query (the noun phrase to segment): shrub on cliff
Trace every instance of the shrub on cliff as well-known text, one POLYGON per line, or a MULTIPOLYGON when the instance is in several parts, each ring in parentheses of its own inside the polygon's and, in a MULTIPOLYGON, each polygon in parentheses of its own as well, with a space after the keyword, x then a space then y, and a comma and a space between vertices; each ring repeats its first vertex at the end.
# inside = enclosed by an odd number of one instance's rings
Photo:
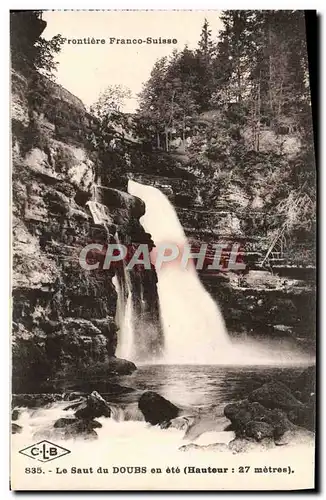
POLYGON ((58 63, 55 60, 55 55, 61 51, 62 38, 60 34, 56 35, 49 40, 41 36, 47 24, 42 18, 42 11, 28 10, 23 11, 11 11, 10 16, 10 27, 11 59, 13 67, 24 73, 29 72, 30 69, 38 70, 49 78, 53 78, 53 73, 56 69, 58 63))

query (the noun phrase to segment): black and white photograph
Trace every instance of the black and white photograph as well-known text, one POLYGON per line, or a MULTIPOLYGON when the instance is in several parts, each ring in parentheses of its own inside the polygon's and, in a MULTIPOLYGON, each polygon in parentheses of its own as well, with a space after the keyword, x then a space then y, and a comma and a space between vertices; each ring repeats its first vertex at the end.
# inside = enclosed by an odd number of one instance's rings
POLYGON ((284 10, 10 10, 11 217, 11 319, 11 490, 196 491, 314 490, 315 484, 316 380, 316 225, 317 185, 313 80, 311 46, 318 44, 311 37, 316 11, 284 10))

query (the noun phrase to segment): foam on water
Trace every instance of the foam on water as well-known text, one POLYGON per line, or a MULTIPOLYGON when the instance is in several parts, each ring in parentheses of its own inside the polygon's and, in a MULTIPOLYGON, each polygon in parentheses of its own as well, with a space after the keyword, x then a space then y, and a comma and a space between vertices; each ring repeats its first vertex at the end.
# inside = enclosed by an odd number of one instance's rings
MULTIPOLYGON (((193 449, 185 452, 179 450, 180 447, 189 443, 184 437, 184 430, 170 429, 161 429, 155 426, 151 426, 143 421, 123 420, 124 411, 119 413, 120 422, 110 418, 102 418, 96 419, 102 424, 102 428, 96 430, 99 439, 93 441, 85 440, 80 438, 64 440, 58 437, 49 438, 49 430, 53 429, 53 424, 58 418, 72 416, 73 412, 62 410, 68 404, 59 402, 45 408, 34 410, 20 409, 21 414, 17 423, 23 427, 23 432, 12 436, 12 455, 25 466, 37 466, 36 462, 18 454, 19 450, 43 439, 47 439, 70 450, 71 454, 60 459, 60 466, 67 467, 76 466, 81 467, 146 466, 155 467, 178 466, 182 471, 185 466, 192 464, 198 466, 215 466, 226 463, 227 456, 232 457, 232 466, 236 466, 237 459, 232 452, 228 450, 221 452, 210 450, 193 449)), ((258 451, 250 452, 251 460, 256 457, 263 464, 272 463, 273 458, 279 465, 284 462, 293 463, 293 453, 300 454, 304 453, 307 458, 313 458, 313 439, 309 441, 295 444, 295 448, 291 446, 275 447, 264 451, 263 455, 258 451)), ((193 442, 198 445, 206 445, 216 443, 229 443, 234 437, 234 432, 216 432, 210 431, 203 434, 193 442)), ((243 462, 245 455, 239 454, 239 460, 243 462)), ((111 480, 107 477, 108 485, 111 480)))

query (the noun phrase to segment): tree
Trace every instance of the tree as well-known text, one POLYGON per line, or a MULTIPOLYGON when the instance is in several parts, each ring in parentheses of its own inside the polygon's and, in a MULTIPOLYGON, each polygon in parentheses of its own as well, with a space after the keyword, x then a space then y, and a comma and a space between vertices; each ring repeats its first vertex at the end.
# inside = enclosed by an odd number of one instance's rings
POLYGON ((10 16, 10 31, 11 57, 12 65, 20 71, 24 73, 33 69, 40 72, 52 80, 57 67, 55 59, 55 55, 60 52, 63 38, 59 34, 48 40, 41 36, 46 26, 46 22, 42 18, 42 11, 26 10, 28 11, 11 11, 10 16))
POLYGON ((120 85, 109 85, 100 95, 97 100, 90 108, 91 113, 98 117, 100 119, 121 113, 126 100, 131 98, 131 90, 125 86, 118 84, 120 85))
POLYGON ((169 59, 165 58, 158 60, 154 66, 149 79, 144 86, 143 90, 140 95, 140 106, 137 115, 139 120, 147 123, 147 136, 149 140, 155 141, 157 149, 163 148, 169 152, 171 139, 179 132, 183 143, 185 147, 186 132, 187 124, 190 117, 197 112, 199 108, 198 101, 202 90, 200 85, 200 81, 198 75, 198 56, 186 47, 182 52, 175 51, 169 59))
POLYGON ((214 47, 211 36, 212 34, 207 19, 205 18, 201 33, 200 38, 198 45, 199 47, 198 51, 202 56, 207 66, 210 64, 212 55, 214 52, 214 47))
POLYGON ((62 36, 59 34, 53 37, 49 41, 42 37, 39 37, 35 44, 35 49, 34 67, 46 76, 51 79, 55 78, 53 72, 57 70, 58 63, 55 59, 55 54, 58 54, 61 50, 62 40, 62 36))
POLYGON ((124 186, 126 179, 126 172, 128 165, 129 152, 126 137, 132 129, 128 115, 122 112, 125 100, 131 97, 131 91, 127 87, 120 85, 109 85, 99 97, 95 103, 90 107, 90 111, 96 118, 92 132, 89 137, 89 141, 93 149, 96 150, 100 163, 97 168, 98 182, 114 185, 118 187, 124 186))

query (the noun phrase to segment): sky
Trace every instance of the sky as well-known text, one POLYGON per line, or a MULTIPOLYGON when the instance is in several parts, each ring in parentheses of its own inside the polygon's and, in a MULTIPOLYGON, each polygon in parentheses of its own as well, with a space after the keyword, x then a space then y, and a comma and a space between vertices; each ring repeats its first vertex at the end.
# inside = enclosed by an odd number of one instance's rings
POLYGON ((47 11, 43 13, 43 19, 48 23, 43 35, 47 40, 57 34, 61 34, 67 40, 62 46, 61 52, 56 58, 59 64, 56 74, 56 81, 83 101, 88 108, 109 85, 121 84, 129 88, 132 93, 132 98, 127 101, 124 108, 124 112, 133 112, 137 107, 137 94, 141 91, 143 83, 148 80, 152 68, 156 60, 164 56, 171 54, 174 49, 182 50, 186 44, 190 48, 196 48, 199 40, 202 26, 206 17, 211 27, 213 39, 217 37, 221 24, 218 10, 202 11, 174 11, 47 11), (156 38, 177 39, 177 44, 159 44, 123 45, 109 42, 111 37, 118 39, 128 38, 145 39, 149 37, 156 38), (68 39, 86 38, 105 39, 106 44, 72 44, 68 39))

